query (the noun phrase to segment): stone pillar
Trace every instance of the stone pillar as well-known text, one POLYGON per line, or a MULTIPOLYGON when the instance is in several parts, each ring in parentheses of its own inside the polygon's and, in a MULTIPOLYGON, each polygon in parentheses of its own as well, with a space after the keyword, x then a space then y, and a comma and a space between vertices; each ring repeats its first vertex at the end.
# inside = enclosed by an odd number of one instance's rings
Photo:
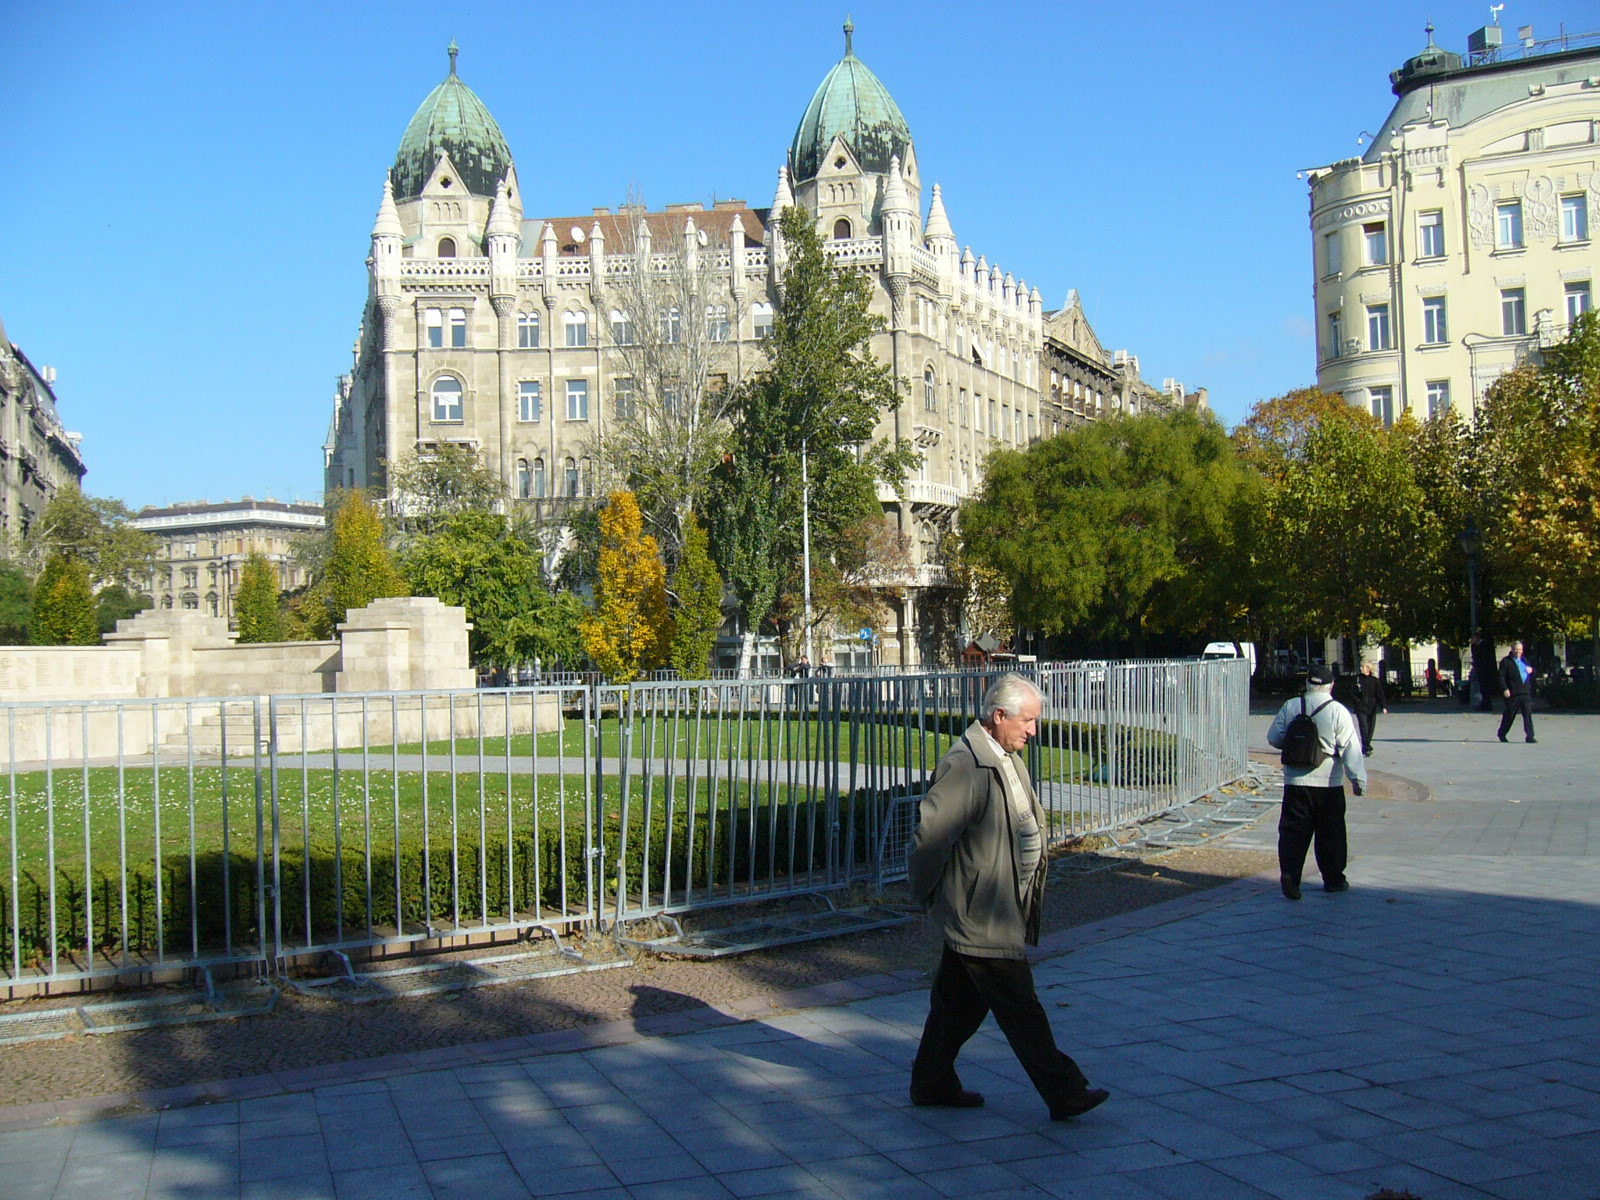
POLYGON ((341 643, 340 665, 334 689, 341 693, 472 688, 476 682, 468 657, 468 625, 463 608, 445 605, 434 597, 395 597, 376 600, 364 608, 350 611, 338 630, 341 643))
POLYGON ((147 609, 130 618, 118 621, 116 631, 104 637, 104 644, 138 649, 142 654, 137 693, 143 697, 181 697, 197 695, 195 649, 231 646, 235 636, 228 628, 226 619, 183 609, 147 609))

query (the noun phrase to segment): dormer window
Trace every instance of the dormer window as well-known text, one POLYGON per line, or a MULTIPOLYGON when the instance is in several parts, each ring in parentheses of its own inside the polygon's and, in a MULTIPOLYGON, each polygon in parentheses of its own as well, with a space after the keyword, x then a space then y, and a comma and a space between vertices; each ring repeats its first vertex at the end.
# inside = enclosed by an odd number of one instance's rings
POLYGON ((441 258, 452 258, 456 256, 457 252, 455 239, 449 237, 444 237, 439 240, 436 257, 441 258))
POLYGON ((844 218, 840 218, 835 222, 833 230, 833 236, 834 240, 848 240, 852 235, 852 230, 850 221, 844 218))

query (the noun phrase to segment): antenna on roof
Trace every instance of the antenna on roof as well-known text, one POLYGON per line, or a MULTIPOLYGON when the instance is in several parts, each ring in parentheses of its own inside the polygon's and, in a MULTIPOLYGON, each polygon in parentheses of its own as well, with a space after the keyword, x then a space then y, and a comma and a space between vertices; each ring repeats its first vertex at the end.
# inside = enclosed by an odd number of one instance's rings
POLYGON ((1498 25, 1500 12, 1505 8, 1505 3, 1495 4, 1490 6, 1491 19, 1491 23, 1498 25))

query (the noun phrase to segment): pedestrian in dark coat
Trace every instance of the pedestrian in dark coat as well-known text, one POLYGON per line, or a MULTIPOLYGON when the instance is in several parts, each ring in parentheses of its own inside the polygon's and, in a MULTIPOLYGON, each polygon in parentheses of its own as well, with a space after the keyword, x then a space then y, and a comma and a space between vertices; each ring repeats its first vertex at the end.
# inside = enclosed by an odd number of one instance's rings
POLYGON ((1523 657, 1523 642, 1514 640, 1509 654, 1501 661, 1499 672, 1504 708, 1497 735, 1499 741, 1506 742, 1508 732, 1516 715, 1521 714, 1526 743, 1536 742, 1531 712, 1531 682, 1534 672, 1523 657))
POLYGON ((1364 756, 1371 756, 1378 712, 1387 713, 1387 696, 1382 680, 1377 676, 1371 663, 1363 662, 1357 681, 1357 695, 1354 713, 1360 733, 1364 756))
POLYGON ((1486 712, 1491 711, 1492 696, 1500 690, 1496 685, 1499 677, 1491 644, 1480 630, 1472 640, 1470 654, 1472 666, 1472 678, 1478 687, 1479 697, 1476 707, 1480 711, 1486 712))

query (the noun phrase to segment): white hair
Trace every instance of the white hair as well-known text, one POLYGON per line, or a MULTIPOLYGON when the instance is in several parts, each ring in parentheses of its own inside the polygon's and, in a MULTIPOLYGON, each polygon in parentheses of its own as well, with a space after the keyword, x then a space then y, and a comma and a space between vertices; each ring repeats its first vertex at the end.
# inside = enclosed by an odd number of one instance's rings
POLYGON ((1009 714, 1015 715, 1025 701, 1033 697, 1043 704, 1043 694, 1033 683, 1018 674, 1009 673, 993 681, 985 691, 979 706, 979 719, 984 722, 992 721, 996 712, 1002 710, 1009 714))

